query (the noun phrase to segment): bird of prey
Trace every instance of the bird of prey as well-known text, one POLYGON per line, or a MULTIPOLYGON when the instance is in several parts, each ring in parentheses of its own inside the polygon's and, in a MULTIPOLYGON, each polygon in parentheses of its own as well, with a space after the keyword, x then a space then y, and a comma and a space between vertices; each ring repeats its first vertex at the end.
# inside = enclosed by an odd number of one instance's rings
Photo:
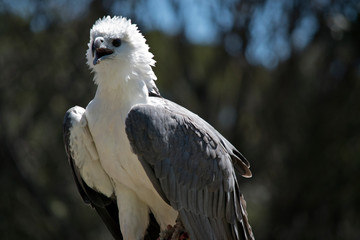
POLYGON ((248 178, 252 176, 248 161, 235 147, 207 122, 192 112, 162 97, 155 83, 156 77, 152 69, 155 62, 144 37, 139 31, 136 25, 126 18, 106 16, 96 21, 91 30, 86 56, 89 67, 94 73, 94 80, 97 85, 95 97, 91 100, 86 109, 76 106, 67 111, 64 120, 64 141, 67 154, 78 188, 84 201, 93 205, 116 239, 135 240, 147 238, 156 239, 155 235, 179 218, 192 240, 213 239, 253 239, 254 237, 248 221, 244 198, 240 191, 238 180, 241 176, 248 178))

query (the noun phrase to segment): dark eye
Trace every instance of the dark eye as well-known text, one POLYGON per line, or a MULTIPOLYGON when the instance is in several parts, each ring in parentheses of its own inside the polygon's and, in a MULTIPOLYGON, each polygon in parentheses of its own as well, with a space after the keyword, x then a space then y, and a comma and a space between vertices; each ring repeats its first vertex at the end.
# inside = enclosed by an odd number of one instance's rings
POLYGON ((121 39, 117 39, 119 38, 115 39, 112 41, 113 46, 118 47, 121 45, 121 39))

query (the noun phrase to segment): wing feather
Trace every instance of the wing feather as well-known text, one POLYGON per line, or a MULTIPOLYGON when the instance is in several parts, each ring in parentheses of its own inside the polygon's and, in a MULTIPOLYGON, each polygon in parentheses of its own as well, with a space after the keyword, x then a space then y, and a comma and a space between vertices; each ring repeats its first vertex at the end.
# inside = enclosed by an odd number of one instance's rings
POLYGON ((110 198, 113 194, 113 187, 111 182, 108 176, 105 172, 100 163, 97 151, 88 127, 84 109, 77 106, 71 109, 66 113, 65 120, 69 123, 63 125, 71 126, 67 131, 69 132, 67 144, 69 153, 68 153, 72 158, 81 175, 81 176, 88 186, 110 198))
POLYGON ((250 224, 244 220, 244 208, 241 204, 241 196, 236 176, 241 175, 245 177, 250 177, 249 163, 223 136, 201 118, 182 107, 162 98, 150 98, 151 102, 147 104, 140 104, 133 107, 130 111, 126 120, 126 131, 134 153, 138 155, 140 161, 145 169, 152 169, 147 174, 160 195, 180 213, 180 217, 192 240, 203 239, 253 239, 250 224))
MULTIPOLYGON (((98 213, 115 239, 118 240, 123 240, 118 220, 118 210, 116 200, 94 190, 84 181, 79 166, 86 168, 88 164, 90 164, 98 159, 97 154, 92 146, 88 145, 92 142, 88 139, 87 144, 83 142, 84 138, 89 138, 89 132, 86 131, 87 127, 84 119, 82 123, 81 120, 84 115, 85 109, 76 106, 67 111, 64 118, 64 141, 65 149, 69 163, 70 164, 77 187, 80 194, 85 203, 90 204, 98 213), (80 156, 79 152, 75 152, 75 150, 83 149, 84 156, 80 156)), ((97 184, 90 181, 90 185, 97 184)), ((90 167, 87 169, 95 169, 90 167)), ((87 172, 87 170, 82 172, 87 172)))

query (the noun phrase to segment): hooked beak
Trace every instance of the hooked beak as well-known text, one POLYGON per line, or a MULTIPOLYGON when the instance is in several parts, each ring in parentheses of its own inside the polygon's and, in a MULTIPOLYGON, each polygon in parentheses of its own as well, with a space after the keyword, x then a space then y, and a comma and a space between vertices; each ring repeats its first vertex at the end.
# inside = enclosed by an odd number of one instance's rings
POLYGON ((95 65, 99 63, 100 63, 100 62, 103 58, 104 57, 109 55, 113 53, 114 51, 110 49, 106 48, 95 48, 93 51, 93 57, 95 54, 95 57, 93 61, 94 66, 95 65))
POLYGON ((93 63, 95 65, 99 63, 104 57, 113 53, 114 51, 106 47, 105 41, 103 37, 97 37, 94 41, 92 45, 92 54, 94 58, 93 63))

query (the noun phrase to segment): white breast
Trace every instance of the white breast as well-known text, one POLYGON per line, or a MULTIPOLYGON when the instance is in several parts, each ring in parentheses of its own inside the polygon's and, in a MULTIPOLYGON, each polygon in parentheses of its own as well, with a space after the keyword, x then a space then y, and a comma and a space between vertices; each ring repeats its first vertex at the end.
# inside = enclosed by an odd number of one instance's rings
POLYGON ((125 122, 127 111, 122 111, 121 105, 114 106, 110 106, 103 102, 95 98, 88 106, 86 112, 90 130, 97 148, 102 166, 114 182, 120 182, 125 185, 134 190, 136 190, 139 186, 152 188, 152 184, 148 179, 136 155, 133 153, 125 131, 125 122))
POLYGON ((177 216, 177 212, 170 206, 164 202, 153 186, 136 155, 132 152, 130 144, 125 131, 125 121, 128 111, 126 107, 120 108, 118 104, 116 108, 108 105, 95 98, 88 106, 86 112, 90 130, 94 140, 99 156, 102 167, 112 180, 114 185, 114 189, 123 189, 116 186, 126 186, 127 190, 117 194, 126 194, 130 188, 142 201, 144 201, 154 214, 163 229, 169 224, 174 224, 175 220, 177 216))

